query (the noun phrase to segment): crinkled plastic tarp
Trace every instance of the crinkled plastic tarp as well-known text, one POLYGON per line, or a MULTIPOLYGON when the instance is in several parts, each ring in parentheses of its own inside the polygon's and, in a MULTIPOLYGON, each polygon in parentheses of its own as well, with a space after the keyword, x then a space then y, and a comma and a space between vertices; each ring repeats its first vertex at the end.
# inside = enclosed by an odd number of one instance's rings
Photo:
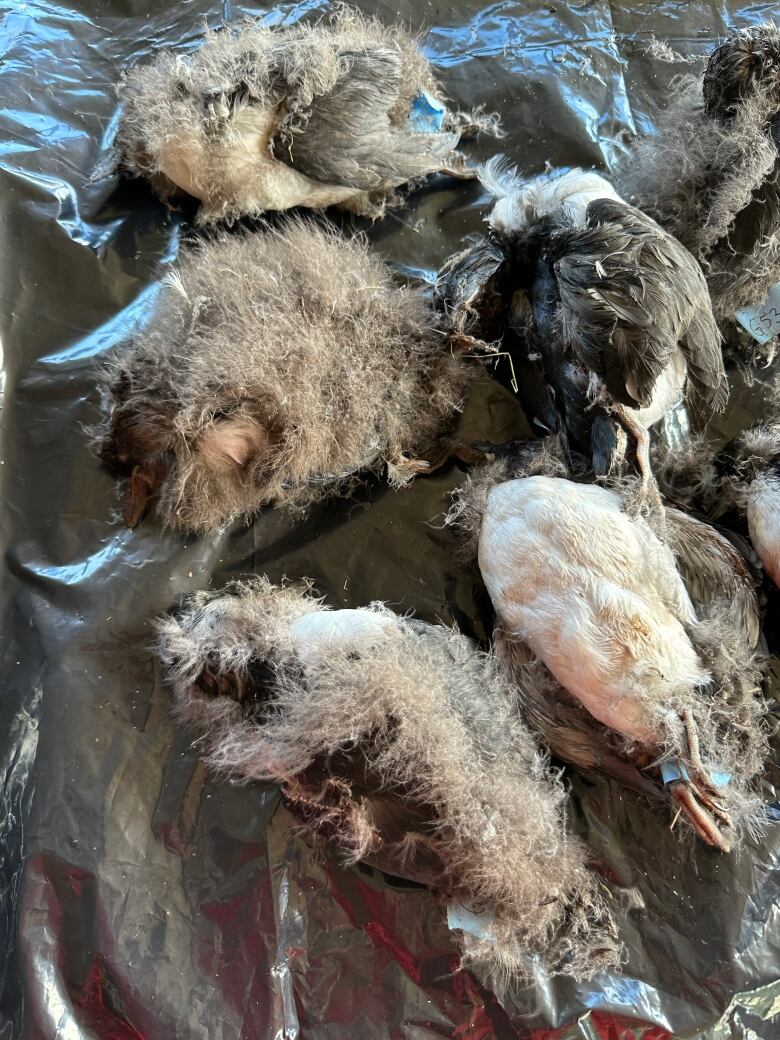
MULTIPOLYGON (((252 527, 198 540, 165 536, 150 522, 131 533, 116 521, 112 482, 88 453, 83 426, 96 418, 95 369, 101 358, 143 325, 163 274, 189 230, 183 215, 168 215, 144 184, 119 182, 110 169, 118 105, 112 88, 122 68, 164 45, 192 46, 202 27, 253 14, 289 23, 319 8, 312 2, 252 10, 204 1, 84 0, 77 8, 22 1, 3 7, 0 81, 1 326, 6 390, 2 436, 3 538, 6 566, 1 724, 0 1037, 126 1040, 304 1038, 609 1038, 657 1040, 668 1037, 769 1038, 780 1036, 780 871, 773 769, 765 787, 772 817, 765 838, 738 858, 679 843, 666 814, 608 783, 594 785, 573 777, 573 818, 610 876, 628 959, 624 972, 585 987, 560 979, 497 998, 458 966, 452 939, 429 892, 314 852, 297 837, 274 789, 210 781, 169 717, 169 698, 153 662, 148 621, 189 591, 249 573, 311 577, 333 605, 358 605, 377 598, 484 638, 487 613, 471 572, 452 561, 450 536, 432 523, 461 474, 452 468, 399 493, 372 482, 352 501, 323 505, 297 525, 270 511, 252 527), (641 894, 644 909, 622 909, 621 889, 641 894)), ((610 165, 620 156, 626 134, 649 131, 675 73, 702 67, 685 59, 705 54, 730 27, 772 16, 771 4, 683 3, 618 5, 596 2, 418 4, 401 0, 374 8, 383 17, 426 28, 425 47, 455 102, 501 110, 508 136, 500 146, 483 137, 470 152, 484 158, 501 147, 529 174, 550 163, 610 165)), ((427 277, 481 223, 485 204, 477 187, 440 181, 369 231, 377 249, 405 274, 427 277)), ((466 433, 498 440, 525 431, 508 393, 485 373, 464 417, 466 433)), ((742 386, 716 436, 723 438, 755 417, 758 392, 742 386)))

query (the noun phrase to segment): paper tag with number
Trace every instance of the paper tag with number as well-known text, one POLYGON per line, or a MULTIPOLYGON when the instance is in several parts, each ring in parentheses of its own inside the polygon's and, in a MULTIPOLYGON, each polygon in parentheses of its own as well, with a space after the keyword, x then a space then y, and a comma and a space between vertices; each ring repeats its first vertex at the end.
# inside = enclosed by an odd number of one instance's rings
POLYGON ((740 324, 759 342, 763 344, 767 342, 780 332, 780 283, 776 283, 769 291, 764 301, 755 307, 747 307, 736 311, 736 317, 740 324))

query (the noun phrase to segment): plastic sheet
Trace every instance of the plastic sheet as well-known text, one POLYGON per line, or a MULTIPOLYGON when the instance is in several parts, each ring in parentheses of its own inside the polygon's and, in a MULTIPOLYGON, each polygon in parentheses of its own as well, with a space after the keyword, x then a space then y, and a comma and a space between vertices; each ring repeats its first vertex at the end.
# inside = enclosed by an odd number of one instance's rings
MULTIPOLYGON (((301 524, 269 511, 251 527, 204 539, 166 537, 150 522, 131 533, 116 522, 112 482, 88 453, 82 425, 96 419, 94 372, 99 359, 142 325, 160 279, 189 229, 182 215, 168 215, 144 184, 120 181, 109 171, 117 108, 113 87, 121 69, 161 45, 192 45, 206 17, 212 26, 260 10, 202 1, 82 0, 74 6, 5 0, 0 30, 1 320, 5 385, 2 437, 4 694, 0 703, 0 1038, 88 1040, 405 1038, 665 1040, 668 1036, 769 1039, 780 1035, 780 845, 772 768, 765 787, 771 817, 766 835, 737 858, 686 845, 669 832, 669 816, 609 783, 592 785, 573 775, 572 819, 610 875, 628 958, 624 973, 583 988, 561 979, 497 997, 457 966, 452 940, 430 893, 361 867, 345 870, 298 839, 274 789, 213 783, 168 716, 169 699, 154 666, 148 621, 186 592, 250 573, 311 577, 334 605, 357 605, 376 598, 484 638, 489 613, 471 572, 452 560, 450 537, 433 523, 461 475, 453 467, 398 493, 371 482, 351 501, 321 505, 301 524)), ((446 5, 405 1, 375 8, 382 17, 428 28, 424 43, 454 101, 501 109, 508 136, 500 145, 529 174, 550 163, 608 165, 621 153, 623 134, 648 131, 674 74, 694 67, 685 56, 704 55, 728 27, 772 16, 770 4, 549 2, 446 5)), ((468 232, 479 230, 484 209, 478 187, 439 181, 369 232, 378 250, 406 274, 427 277, 468 232)), ((508 392, 484 373, 463 417, 464 434, 497 440, 526 430, 508 392)), ((714 432, 722 440, 756 416, 759 389, 738 385, 728 417, 714 432)), ((311 0, 267 9, 268 19, 290 22, 319 7, 311 0)), ((498 146, 482 137, 470 153, 485 158, 498 146)))

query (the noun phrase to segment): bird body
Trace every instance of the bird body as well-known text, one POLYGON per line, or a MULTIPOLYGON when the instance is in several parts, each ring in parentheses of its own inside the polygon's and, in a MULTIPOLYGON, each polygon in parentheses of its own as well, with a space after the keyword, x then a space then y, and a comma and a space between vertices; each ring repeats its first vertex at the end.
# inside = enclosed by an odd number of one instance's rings
POLYGON ((703 77, 678 81, 669 108, 661 115, 657 132, 634 145, 617 177, 622 191, 685 245, 703 266, 717 319, 729 345, 747 359, 772 361, 777 345, 777 337, 756 343, 742 327, 738 315, 746 309, 758 307, 780 280, 780 28, 773 22, 735 29, 711 55, 703 77))
POLYGON ((298 509, 342 487, 359 471, 384 466, 392 483, 402 484, 429 466, 418 454, 433 449, 459 409, 466 365, 451 354, 437 317, 419 289, 395 286, 387 269, 358 237, 348 241, 331 230, 292 218, 282 226, 242 236, 225 234, 184 251, 175 272, 164 281, 148 323, 130 346, 108 364, 103 383, 103 420, 95 435, 94 448, 124 482, 123 512, 131 527, 151 508, 168 527, 207 531, 250 516, 271 502, 298 509))
POLYGON ((621 510, 620 496, 606 489, 542 475, 498 485, 489 496, 479 544, 479 567, 505 635, 525 642, 565 688, 575 694, 594 717, 629 739, 656 746, 664 744, 663 717, 676 692, 707 683, 710 678, 683 626, 695 622, 695 614, 670 551, 646 525, 633 522, 621 510))
POLYGON ((710 489, 717 510, 734 505, 744 513, 751 542, 769 578, 780 588, 780 422, 771 422, 745 431, 723 453, 721 467, 725 472, 719 487, 710 489))
POLYGON ((495 651, 514 680, 523 717, 555 754, 591 775, 603 773, 642 794, 673 799, 705 842, 723 850, 761 817, 754 784, 767 750, 757 648, 759 636, 758 605, 751 575, 737 550, 713 528, 675 509, 665 510, 664 541, 642 516, 629 516, 621 496, 613 490, 547 474, 559 471, 559 462, 545 449, 526 445, 515 452, 516 464, 506 457, 472 474, 457 494, 447 521, 463 529, 475 547, 480 570, 495 610, 495 651))
POLYGON ((727 387, 717 331, 702 271, 687 251, 651 219, 622 200, 610 184, 596 173, 577 170, 524 182, 494 159, 478 175, 497 200, 488 219, 492 234, 502 241, 513 294, 505 327, 507 348, 518 356, 521 366, 534 355, 539 358, 559 419, 559 429, 576 450, 591 456, 598 476, 610 472, 623 441, 616 430, 605 439, 605 424, 620 426, 636 440, 638 465, 649 482, 648 430, 684 397, 696 425, 700 427, 726 403, 727 387))
POLYGON ((694 438, 679 451, 667 453, 660 461, 661 480, 665 490, 671 497, 716 519, 731 511, 743 517, 746 522, 750 541, 769 578, 780 588, 780 422, 770 421, 746 430, 720 450, 698 438, 694 438))
POLYGON ((249 20, 206 35, 205 42, 188 54, 161 52, 150 65, 138 65, 125 74, 119 88, 122 110, 118 144, 125 168, 152 179, 165 197, 183 191, 201 201, 198 220, 207 222, 297 207, 320 208, 338 204, 361 214, 379 217, 399 186, 439 171, 461 177, 473 176, 455 150, 463 119, 448 114, 432 70, 410 34, 344 8, 318 23, 278 27, 249 20))
POLYGON ((767 573, 774 583, 780 588, 780 475, 758 477, 752 481, 746 496, 746 517, 752 543, 760 557, 767 573))
POLYGON ((598 883, 585 865, 585 849, 564 830, 562 787, 515 711, 513 695, 498 664, 453 630, 397 615, 381 605, 330 611, 305 588, 273 586, 261 578, 216 595, 197 593, 176 616, 160 622, 160 653, 173 688, 177 715, 190 726, 208 766, 239 781, 279 781, 287 805, 310 836, 334 843, 349 863, 359 859, 428 885, 442 898, 484 911, 491 920, 487 935, 461 934, 464 958, 498 977, 526 977, 536 956, 552 971, 587 977, 616 961, 618 947, 598 883))
POLYGON ((168 181, 205 205, 200 218, 204 223, 221 216, 219 198, 229 199, 224 211, 259 215, 267 211, 282 211, 296 207, 321 208, 343 203, 360 196, 361 192, 347 185, 328 185, 319 182, 274 157, 271 147, 272 136, 278 129, 276 112, 261 107, 241 107, 231 115, 231 135, 218 153, 214 141, 182 133, 168 139, 161 145, 158 160, 159 173, 168 181), (217 161, 221 168, 218 186, 211 185, 208 171, 217 161))

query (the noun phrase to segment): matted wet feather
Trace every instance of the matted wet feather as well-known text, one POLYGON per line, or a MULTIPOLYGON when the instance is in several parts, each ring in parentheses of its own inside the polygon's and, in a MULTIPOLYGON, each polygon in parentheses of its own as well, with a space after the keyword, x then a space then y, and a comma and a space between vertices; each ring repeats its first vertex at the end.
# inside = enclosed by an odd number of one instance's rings
POLYGON ((117 143, 125 168, 150 179, 164 197, 181 188, 201 199, 200 222, 235 218, 298 205, 320 207, 337 204, 367 215, 380 216, 398 186, 441 170, 460 176, 470 176, 455 148, 462 130, 497 129, 497 118, 480 113, 445 113, 441 132, 417 133, 406 126, 413 100, 423 94, 443 104, 441 90, 415 36, 399 26, 389 26, 342 5, 317 21, 279 26, 247 19, 219 31, 207 31, 201 45, 191 52, 163 51, 149 64, 139 65, 124 74, 118 89, 123 108, 117 143))
POLYGON ((777 189, 778 167, 777 129, 771 130, 780 110, 780 31, 772 22, 764 25, 739 30, 713 54, 704 78, 681 76, 672 83, 672 104, 659 116, 657 132, 635 145, 617 178, 622 193, 648 212, 685 245, 702 264, 710 289, 715 314, 730 343, 738 345, 748 358, 773 357, 776 341, 761 347, 735 322, 736 310, 762 302, 770 288, 780 280, 780 194, 777 189))

